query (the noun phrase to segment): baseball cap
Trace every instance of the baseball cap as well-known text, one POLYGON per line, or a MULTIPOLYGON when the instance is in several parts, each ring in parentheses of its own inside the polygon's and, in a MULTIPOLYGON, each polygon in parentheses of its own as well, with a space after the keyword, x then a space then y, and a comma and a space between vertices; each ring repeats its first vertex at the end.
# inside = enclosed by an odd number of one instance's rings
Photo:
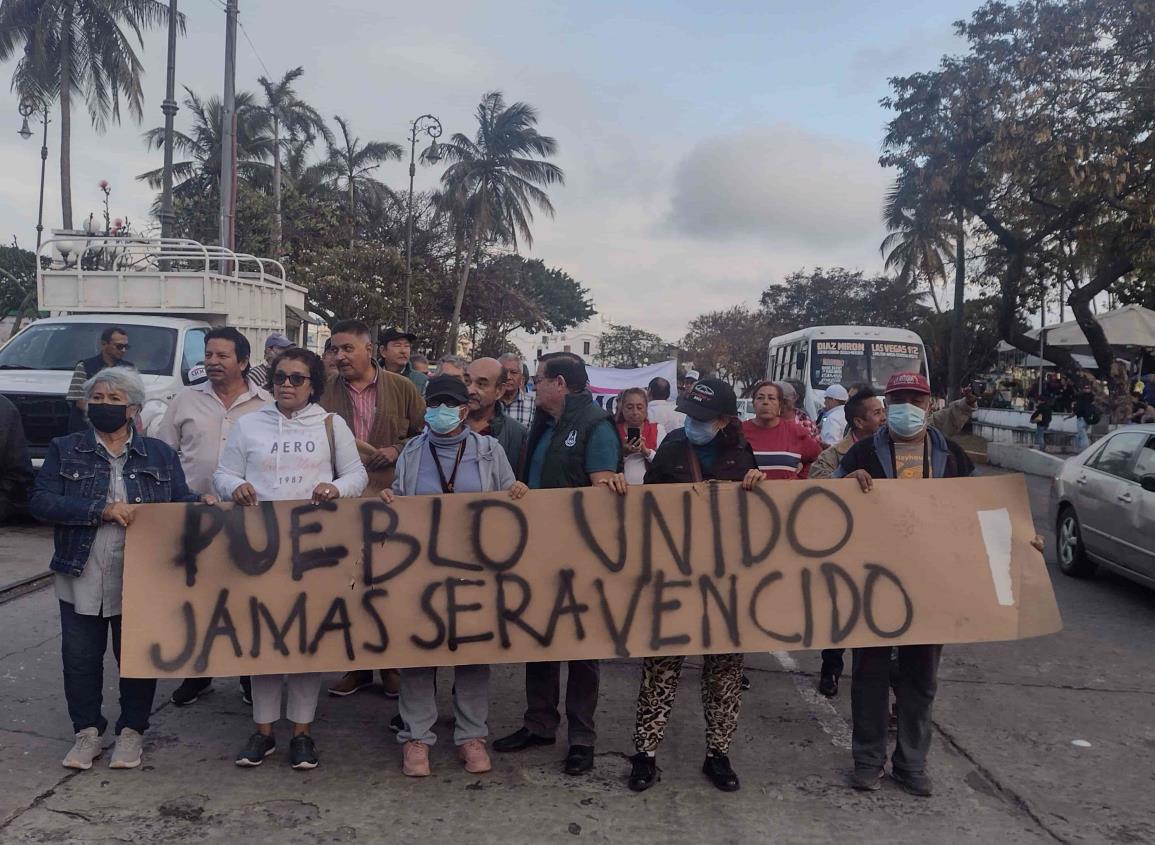
POLYGON ((700 421, 709 421, 723 415, 734 416, 738 415, 736 395, 731 387, 720 379, 708 378, 698 381, 677 403, 676 410, 700 421))
POLYGON ((695 370, 688 370, 684 375, 682 379, 683 382, 688 381, 696 381, 700 380, 700 375, 699 371, 695 370))
POLYGON ((849 395, 847 390, 841 384, 834 384, 825 389, 825 398, 829 398, 838 401, 845 402, 849 401, 849 395))
POLYGON ((282 349, 291 347, 294 345, 292 341, 284 335, 280 333, 272 333, 267 338, 264 345, 265 349, 273 348, 282 349))
POLYGON ((386 345, 391 342, 403 339, 408 340, 411 344, 416 343, 417 339, 416 335, 402 330, 396 327, 383 328, 379 333, 378 340, 379 345, 386 345))
POLYGON ((929 383, 926 377, 920 373, 910 372, 901 372, 893 375, 889 378, 885 390, 885 394, 901 391, 910 391, 930 395, 929 383))
POLYGON ((468 403, 469 397, 467 389, 463 381, 456 377, 444 375, 431 377, 426 387, 425 398, 427 405, 451 404, 464 405, 468 403))

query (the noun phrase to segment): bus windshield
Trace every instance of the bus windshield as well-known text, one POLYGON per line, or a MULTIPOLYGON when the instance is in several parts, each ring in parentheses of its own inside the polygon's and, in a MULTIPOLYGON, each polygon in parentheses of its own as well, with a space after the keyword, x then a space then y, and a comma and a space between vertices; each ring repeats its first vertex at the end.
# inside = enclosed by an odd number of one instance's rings
POLYGON ((889 378, 897 372, 923 372, 923 356, 921 344, 916 343, 874 340, 852 340, 822 339, 813 341, 809 364, 811 386, 817 389, 824 389, 836 383, 848 388, 859 383, 869 384, 880 390, 884 388, 889 378))
MULTIPOLYGON (((0 350, 0 369, 51 370, 73 371, 78 361, 91 357, 99 352, 101 334, 107 323, 34 323, 0 350)), ((124 327, 129 337, 129 349, 125 357, 143 374, 166 375, 172 372, 177 336, 177 329, 138 325, 129 325, 124 327)))

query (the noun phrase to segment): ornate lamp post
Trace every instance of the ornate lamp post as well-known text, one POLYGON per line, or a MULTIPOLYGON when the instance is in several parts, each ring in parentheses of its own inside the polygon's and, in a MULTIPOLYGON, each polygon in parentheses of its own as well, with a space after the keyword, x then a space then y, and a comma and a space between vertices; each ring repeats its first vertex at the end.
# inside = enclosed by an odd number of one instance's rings
POLYGON ((410 129, 411 155, 409 170, 408 217, 407 226, 404 330, 408 332, 410 328, 412 312, 411 303, 412 259, 413 224, 414 220, 413 207, 415 167, 415 152, 418 135, 423 133, 431 139, 431 143, 424 155, 426 160, 433 164, 441 158, 436 139, 442 135, 442 126, 438 118, 430 114, 425 114, 413 121, 410 129))
POLYGON ((48 108, 46 103, 34 97, 27 95, 22 98, 18 108, 20 114, 23 119, 22 125, 18 133, 23 139, 28 140, 33 134, 29 126, 28 118, 35 113, 40 113, 43 130, 43 138, 40 152, 41 162, 38 215, 36 230, 36 249, 38 257, 42 240, 43 224, 43 214, 46 162, 48 153, 47 146, 48 108))

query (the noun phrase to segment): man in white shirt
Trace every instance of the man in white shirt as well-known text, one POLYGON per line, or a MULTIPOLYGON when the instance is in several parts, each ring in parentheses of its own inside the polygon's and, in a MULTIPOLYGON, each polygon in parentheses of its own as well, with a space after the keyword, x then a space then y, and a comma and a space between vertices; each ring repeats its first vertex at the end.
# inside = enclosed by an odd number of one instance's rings
MULTIPOLYGON (((257 410, 272 400, 266 390, 247 381, 245 375, 251 353, 249 341, 235 327, 214 328, 206 334, 205 362, 207 381, 185 388, 170 403, 155 436, 177 451, 190 489, 202 495, 214 494, 213 477, 233 424, 242 416, 257 410)), ((210 688, 212 678, 189 678, 172 693, 171 700, 176 706, 185 706, 193 703, 210 688)), ((249 702, 248 687, 242 679, 243 697, 249 702)))
POLYGON ((670 399, 671 391, 671 386, 667 379, 656 377, 649 382, 647 393, 649 397, 647 416, 649 421, 662 425, 667 434, 672 431, 683 427, 685 415, 676 411, 676 402, 670 399))
POLYGON ((831 446, 842 440, 846 429, 845 406, 849 399, 848 391, 841 384, 833 384, 826 389, 824 402, 825 408, 822 416, 821 431, 821 441, 824 446, 831 446))

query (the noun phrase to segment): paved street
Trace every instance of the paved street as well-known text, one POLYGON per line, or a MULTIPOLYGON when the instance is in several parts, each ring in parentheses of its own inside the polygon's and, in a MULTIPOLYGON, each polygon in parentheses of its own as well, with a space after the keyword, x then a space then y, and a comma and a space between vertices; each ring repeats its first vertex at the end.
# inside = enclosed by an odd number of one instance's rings
MULTIPOLYGON (((1047 556, 1066 627, 1060 635, 1025 642, 947 648, 936 714, 937 735, 931 763, 938 791, 932 799, 911 798, 888 782, 880 793, 861 795, 847 790, 849 683, 832 707, 813 692, 817 654, 750 655, 751 681, 732 758, 744 789, 728 796, 714 790, 699 772, 703 750, 697 663, 691 662, 660 759, 662 782, 639 796, 624 788, 639 667, 635 660, 604 664, 597 766, 591 777, 566 778, 558 767, 565 746, 495 757, 495 771, 481 777, 466 775, 452 754, 448 723, 437 727, 443 740, 433 751, 434 778, 417 782, 400 775, 398 749, 385 726, 397 706, 376 692, 322 702, 315 731, 323 766, 311 773, 292 772, 282 750, 258 770, 237 770, 232 756, 252 728, 234 680, 218 681, 214 693, 185 711, 166 703, 172 683, 162 684, 142 770, 112 773, 101 762, 88 773, 69 773, 58 764, 72 740, 61 688, 57 610, 50 588, 0 604, 3 637, 0 647, 0 842, 278 842, 459 842, 870 843, 1155 842, 1155 649, 1155 594, 1111 576, 1076 583, 1054 569, 1053 533, 1045 527, 1047 481, 1028 478, 1036 521, 1048 540, 1047 556)), ((0 583, 35 574, 35 560, 47 561, 50 537, 37 528, 0 542, 0 583)), ((517 726, 523 701, 520 667, 498 667, 492 685, 491 731, 498 736, 517 726)), ((442 682, 442 712, 448 712, 449 683, 442 682)))

